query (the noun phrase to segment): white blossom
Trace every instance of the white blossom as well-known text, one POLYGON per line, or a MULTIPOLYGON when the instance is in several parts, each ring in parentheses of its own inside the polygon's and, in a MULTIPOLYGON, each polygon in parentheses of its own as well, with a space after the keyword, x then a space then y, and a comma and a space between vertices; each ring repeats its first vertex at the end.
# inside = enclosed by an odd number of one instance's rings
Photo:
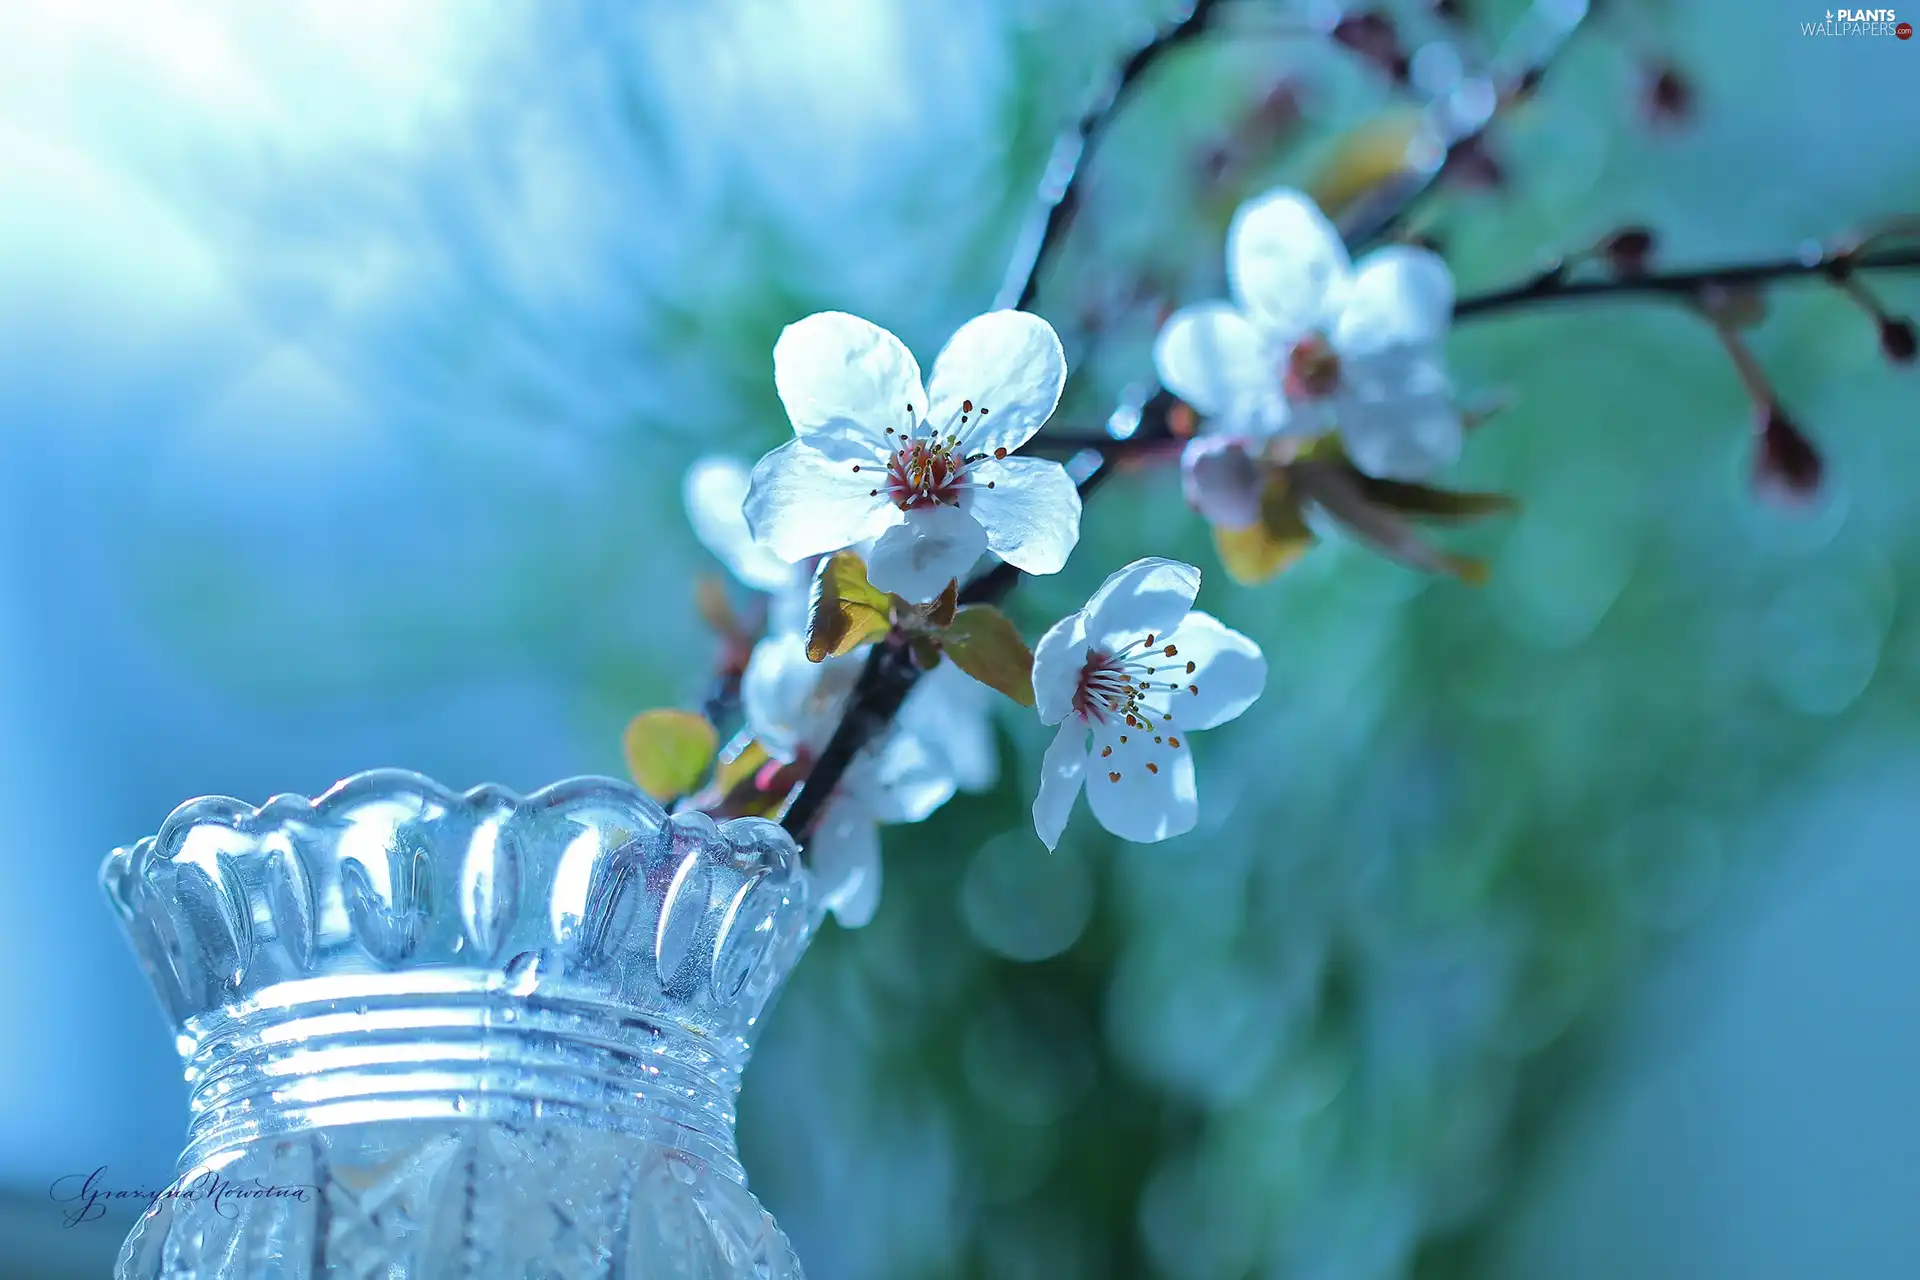
POLYGON ((872 585, 919 603, 931 600, 987 552, 1031 574, 1060 571, 1078 539, 1081 500, 1060 463, 1014 455, 1053 413, 1065 379, 1065 359, 1057 336, 1047 322, 1027 312, 999 311, 978 317, 958 330, 935 361, 931 383, 924 387, 915 358, 893 334, 865 320, 839 312, 818 313, 787 327, 774 348, 775 382, 796 436, 764 457, 754 469, 744 513, 757 539, 782 559, 793 561, 873 540, 865 560, 872 585))
POLYGON ((754 539, 743 510, 750 483, 750 467, 736 458, 712 454, 695 460, 683 478, 683 504, 696 537, 742 585, 770 596, 768 620, 773 631, 796 630, 805 627, 811 578, 815 563, 811 558, 796 564, 780 559, 754 539))
POLYGON ((1109 831, 1133 842, 1156 842, 1193 829, 1198 807, 1189 735, 1235 719, 1261 695, 1267 673, 1264 656, 1252 640, 1191 607, 1201 582, 1198 568, 1175 561, 1150 557, 1134 562, 1109 577, 1084 608, 1053 625, 1034 650, 1033 677, 1038 711, 1044 724, 1061 726, 1043 760, 1040 787, 1033 805, 1035 828, 1049 849, 1055 848, 1083 785, 1095 818, 1109 831))
POLYGON ((1348 455, 1360 470, 1375 477, 1410 480, 1425 479, 1458 459, 1463 429, 1454 407, 1443 354, 1455 296, 1451 273, 1438 254, 1402 244, 1380 248, 1354 266, 1336 229, 1305 194, 1283 188, 1241 206, 1228 230, 1227 265, 1232 301, 1187 306, 1168 320, 1156 342, 1155 363, 1162 382, 1225 432, 1261 437, 1280 433, 1318 435, 1337 428, 1348 455))
MULTIPOLYGON (((988 691, 947 663, 918 682, 883 740, 866 748, 846 771, 815 824, 809 843, 809 867, 825 903, 844 927, 864 926, 877 906, 881 880, 878 825, 918 822, 929 816, 960 790, 984 790, 995 782, 998 765, 990 723, 988 691)), ((785 632, 762 640, 755 648, 742 679, 742 706, 750 732, 771 757, 781 761, 810 760, 823 749, 838 725, 869 653, 866 647, 817 663, 807 660, 803 636, 785 632)))

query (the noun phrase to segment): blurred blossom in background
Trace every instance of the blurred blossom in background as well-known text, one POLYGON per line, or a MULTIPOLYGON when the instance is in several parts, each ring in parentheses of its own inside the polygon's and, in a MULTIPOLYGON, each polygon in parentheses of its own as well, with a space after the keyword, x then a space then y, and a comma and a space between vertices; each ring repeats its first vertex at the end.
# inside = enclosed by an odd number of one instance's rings
MULTIPOLYGON (((1920 1263, 1916 840, 1920 827, 1920 541, 1913 375, 1888 368, 1863 317, 1828 289, 1779 291, 1754 341, 1834 479, 1815 510, 1786 514, 1747 492, 1748 409, 1708 330, 1674 310, 1600 306, 1463 326, 1451 349, 1458 381, 1516 404, 1470 440, 1460 479, 1521 496, 1521 517, 1472 537, 1495 571, 1481 592, 1328 546, 1267 588, 1233 587, 1167 473, 1124 479, 1092 504, 1068 572, 1024 585, 1012 608, 1033 637, 1127 559, 1177 554, 1207 571, 1201 605, 1261 642, 1273 670, 1262 704, 1206 741, 1202 828, 1163 846, 1127 847, 1082 819, 1049 858, 1025 817, 1044 734, 1029 715, 1004 717, 999 787, 887 834, 886 899, 865 931, 826 931, 775 1015, 742 1099, 746 1165, 815 1277, 1519 1277, 1911 1275, 1920 1263)), ((11 1275, 101 1275, 127 1222, 62 1227, 48 1184, 105 1164, 129 1185, 164 1184, 186 1122, 172 1044, 94 883, 99 859, 196 794, 315 793, 350 771, 399 764, 456 786, 620 772, 619 729, 641 706, 695 703, 715 644, 692 609, 695 579, 719 571, 685 526, 681 475, 705 451, 752 457, 786 437, 768 355, 783 324, 829 306, 872 317, 924 351, 991 299, 1054 135, 1159 11, 1135 0, 491 4, 13 0, 0 10, 0 962, 0 1227, 11 1275)), ((1653 224, 1668 262, 1776 254, 1920 203, 1911 46, 1801 37, 1797 4, 1618 2, 1580 33, 1531 109, 1494 134, 1509 185, 1432 206, 1462 291, 1511 280, 1623 223, 1653 224), (1685 128, 1648 132, 1636 95, 1653 56, 1684 67, 1696 101, 1685 128)), ((1161 306, 1218 295, 1223 225, 1240 198, 1292 180, 1386 99, 1364 67, 1250 19, 1187 49, 1139 95, 1100 153, 1074 237, 1039 298, 1078 371, 1059 421, 1090 428, 1147 361, 1161 306)), ((1495 33, 1524 7, 1505 0, 1468 10, 1495 33)), ((1920 308, 1911 283, 1885 284, 1895 310, 1920 308)))

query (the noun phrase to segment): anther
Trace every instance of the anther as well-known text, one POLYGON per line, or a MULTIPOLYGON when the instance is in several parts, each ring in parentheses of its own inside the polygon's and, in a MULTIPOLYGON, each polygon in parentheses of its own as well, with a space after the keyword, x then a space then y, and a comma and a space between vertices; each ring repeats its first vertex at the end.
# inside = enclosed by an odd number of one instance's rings
POLYGON ((1120 773, 1116 771, 1117 772, 1110 772, 1108 775, 1110 782, 1117 783, 1120 779, 1120 773))
POLYGON ((1190 660, 1186 665, 1187 674, 1193 674, 1197 669, 1197 663, 1190 660))
POLYGON ((1153 762, 1148 762, 1146 767, 1149 772, 1157 775, 1159 770, 1157 764, 1153 762))
POLYGON ((1176 737, 1169 737, 1167 744, 1177 749, 1180 745, 1180 740, 1176 737))
MULTIPOLYGON (((1120 735, 1119 740, 1120 744, 1125 744, 1128 740, 1127 735, 1120 735)), ((1129 717, 1129 721, 1131 724, 1131 717, 1129 717)))
MULTIPOLYGON (((1003 459, 1008 455, 1008 450, 1004 447, 1000 447, 995 449, 993 456, 996 460, 1003 459)), ((985 411, 984 409, 981 411, 984 416, 985 411)))
POLYGON ((963 399, 962 409, 963 413, 971 413, 973 409, 973 402, 969 399, 963 399))
POLYGON ((1104 747, 1101 753, 1102 758, 1110 757, 1113 749, 1111 745, 1104 747))
POLYGON ((1199 691, 1198 690, 1197 685, 1190 685, 1188 687, 1188 692, 1191 694, 1197 695, 1199 691))
POLYGON ((1163 651, 1166 656, 1176 656, 1177 652, 1177 646, 1170 644, 1165 647, 1163 651))

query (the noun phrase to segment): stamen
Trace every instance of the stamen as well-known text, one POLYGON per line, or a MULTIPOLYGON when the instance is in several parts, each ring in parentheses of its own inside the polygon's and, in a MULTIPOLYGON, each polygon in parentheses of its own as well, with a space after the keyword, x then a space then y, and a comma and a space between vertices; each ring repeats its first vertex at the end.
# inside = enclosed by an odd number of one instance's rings
POLYGON ((1120 772, 1109 772, 1108 777, 1110 782, 1117 783, 1120 779, 1120 772))
POLYGON ((1169 737, 1167 744, 1177 749, 1180 745, 1180 740, 1176 737, 1169 737))
POLYGON ((1188 685, 1188 691, 1190 694, 1197 695, 1199 691, 1196 685, 1188 685))
POLYGON ((1113 749, 1110 744, 1102 749, 1101 754, 1101 758, 1106 758, 1111 756, 1113 749))
POLYGON ((1186 670, 1188 674, 1193 674, 1197 668, 1197 663, 1190 660, 1186 665, 1186 670))
POLYGON ((1150 774, 1157 774, 1159 772, 1157 764, 1153 762, 1148 762, 1146 767, 1150 774))
POLYGON ((1169 643, 1163 650, 1165 656, 1171 657, 1177 655, 1177 646, 1169 643))

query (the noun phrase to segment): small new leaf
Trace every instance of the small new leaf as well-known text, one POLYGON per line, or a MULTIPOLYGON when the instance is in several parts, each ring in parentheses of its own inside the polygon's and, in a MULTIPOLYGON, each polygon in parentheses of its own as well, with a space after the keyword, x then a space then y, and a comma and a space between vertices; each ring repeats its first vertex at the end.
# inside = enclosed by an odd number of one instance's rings
POLYGON ((992 605, 976 604, 959 608, 941 640, 945 653, 968 675, 1005 695, 1026 708, 1036 705, 1032 682, 1032 654, 1009 619, 992 605))
POLYGON ((1304 499, 1310 500, 1379 553, 1424 572, 1450 574, 1471 585, 1483 585, 1489 569, 1484 561, 1439 550, 1422 540, 1406 514, 1375 502, 1368 494, 1364 483, 1375 483, 1349 467, 1326 464, 1310 464, 1293 467, 1292 475, 1304 499))
POLYGON ((869 584, 862 559, 851 551, 842 551, 821 562, 811 585, 806 655, 813 663, 844 654, 861 644, 884 636, 891 628, 892 597, 869 584))
POLYGON ((958 580, 950 580, 947 588, 933 602, 913 607, 928 626, 937 630, 951 626, 958 604, 958 580))
POLYGON ((1375 479, 1355 472, 1355 479, 1368 502, 1401 514, 1442 521, 1466 520, 1517 511, 1519 503, 1508 495, 1489 492, 1452 491, 1414 483, 1375 479))
POLYGON ((1328 217, 1336 219, 1387 183, 1404 176, 1417 152, 1416 143, 1423 120, 1417 111, 1389 111, 1350 132, 1335 145, 1331 155, 1308 187, 1308 192, 1328 217))
POLYGON ((1245 529, 1214 529, 1216 549, 1231 578, 1245 585, 1256 585, 1272 578, 1290 566, 1312 545, 1313 537, 1284 468, 1272 468, 1261 496, 1261 520, 1245 529))
POLYGON ((659 708, 641 713, 629 723, 623 739, 629 770, 641 789, 663 803, 694 791, 705 776, 717 748, 717 734, 711 723, 697 713, 659 708))

